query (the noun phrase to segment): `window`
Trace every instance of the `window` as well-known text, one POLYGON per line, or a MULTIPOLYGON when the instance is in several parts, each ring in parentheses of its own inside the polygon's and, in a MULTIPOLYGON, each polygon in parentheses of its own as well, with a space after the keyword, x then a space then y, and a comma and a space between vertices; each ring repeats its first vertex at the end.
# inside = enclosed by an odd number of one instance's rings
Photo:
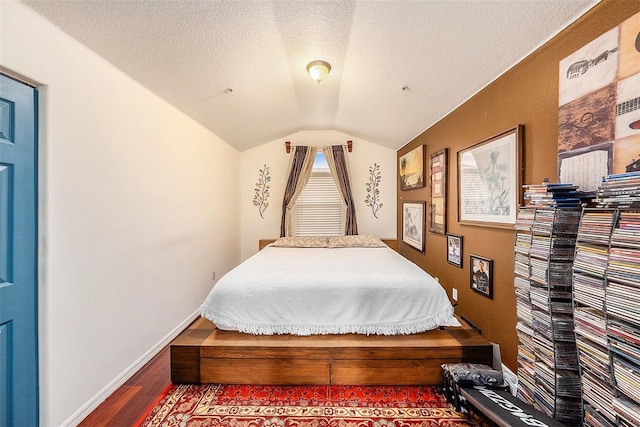
POLYGON ((331 174, 323 153, 317 153, 311 175, 305 187, 298 197, 295 207, 295 235, 300 236, 335 236, 344 234, 345 210, 345 205, 342 197, 331 174))

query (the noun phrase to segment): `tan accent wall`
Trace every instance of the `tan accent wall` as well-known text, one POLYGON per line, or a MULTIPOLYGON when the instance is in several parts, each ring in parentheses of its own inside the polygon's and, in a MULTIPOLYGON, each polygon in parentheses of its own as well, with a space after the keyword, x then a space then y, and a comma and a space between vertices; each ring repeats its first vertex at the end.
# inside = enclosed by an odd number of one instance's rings
POLYGON ((557 169, 558 114, 558 67, 561 60, 634 14, 640 11, 640 0, 605 0, 454 111, 398 151, 398 158, 420 144, 426 145, 427 156, 445 147, 449 148, 449 172, 447 226, 448 232, 463 235, 463 269, 447 263, 445 236, 426 231, 426 250, 424 255, 402 242, 402 201, 428 200, 428 187, 402 192, 398 180, 398 232, 399 252, 438 278, 449 294, 454 286, 458 291, 458 304, 456 311, 481 328, 483 337, 500 344, 503 363, 515 372, 517 368, 517 349, 515 297, 513 283, 513 257, 514 230, 462 225, 457 221, 457 152, 472 145, 520 124, 524 124, 524 172, 523 183, 539 183, 546 177, 556 183, 557 169), (493 301, 469 289, 469 257, 470 253, 494 259, 494 295, 493 301))

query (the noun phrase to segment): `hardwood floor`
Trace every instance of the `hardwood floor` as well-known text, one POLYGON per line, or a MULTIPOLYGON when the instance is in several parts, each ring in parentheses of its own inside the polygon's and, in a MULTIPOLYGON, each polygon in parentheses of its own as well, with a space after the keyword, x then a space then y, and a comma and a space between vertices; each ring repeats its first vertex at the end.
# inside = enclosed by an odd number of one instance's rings
MULTIPOLYGON (((78 425, 82 427, 130 427, 141 417, 150 406, 171 383, 171 357, 168 345, 111 395, 78 425)), ((443 357, 447 360, 439 360, 433 369, 438 376, 421 382, 432 384, 439 382, 441 378, 440 363, 444 361, 457 361, 461 358, 466 361, 473 361, 486 355, 484 351, 485 342, 480 336, 472 332, 470 328, 464 326, 451 331, 436 330, 432 332, 439 357, 443 357), (445 351, 448 346, 455 349, 464 348, 463 343, 468 346, 461 356, 457 353, 451 354, 451 350, 445 351), (444 341, 440 335, 449 334, 444 341)), ((212 333, 206 326, 198 327, 205 321, 201 319, 192 324, 174 343, 186 345, 189 339, 195 340, 197 345, 212 333)), ((391 340, 400 342, 401 346, 394 348, 392 360, 394 361, 410 347, 430 346, 429 342, 425 343, 421 341, 416 345, 416 336, 401 336, 391 340)), ((380 337, 356 337, 357 340, 365 340, 367 345, 360 351, 382 351, 387 347, 379 342, 380 337)), ((344 337, 304 337, 312 341, 329 341, 334 344, 328 347, 337 347, 335 341, 342 341, 344 337)), ((252 337, 254 341, 282 340, 283 337, 252 337)), ((409 360, 411 366, 415 365, 419 371, 425 369, 415 360, 409 360)), ((386 378, 384 383, 399 383, 397 379, 390 381, 386 378)), ((297 338, 284 337, 285 340, 296 342, 297 338)), ((267 383, 283 383, 270 378, 267 383)), ((257 368, 253 361, 248 372, 257 368)), ((407 369, 404 365, 397 373, 407 369)), ((346 345, 347 351, 355 351, 346 345)), ((231 339, 228 344, 232 345, 235 340, 231 339)), ((257 379, 255 383, 266 383, 257 379)), ((224 354, 232 352, 228 348, 224 354)), ((357 370, 362 370, 360 362, 357 370)), ((386 364, 383 371, 389 370, 386 364)), ((232 337, 235 333, 226 333, 232 337)), ((283 370, 278 364, 277 370, 283 370)), ((345 371, 354 371, 352 367, 345 371)), ((221 382, 217 379, 209 382, 221 382)), ((242 343, 247 340, 243 336, 242 343)), ((491 353, 487 353, 490 361, 491 353)), ((301 349, 293 348, 294 352, 301 349)), ((241 351, 246 352, 244 346, 241 351)), ((236 378, 236 382, 243 382, 236 378)), ((372 381, 376 384, 381 382, 372 381)), ((419 377, 417 373, 413 376, 419 377)))
POLYGON ((138 372, 119 388, 78 425, 82 427, 130 427, 140 418, 149 407, 171 382, 170 377, 170 357, 169 346, 162 350, 138 372))

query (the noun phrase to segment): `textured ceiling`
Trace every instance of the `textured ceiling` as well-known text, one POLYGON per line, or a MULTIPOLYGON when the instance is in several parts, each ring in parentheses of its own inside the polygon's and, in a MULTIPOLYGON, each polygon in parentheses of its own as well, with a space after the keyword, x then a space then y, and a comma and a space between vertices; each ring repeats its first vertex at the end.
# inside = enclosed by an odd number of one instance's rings
POLYGON ((242 151, 301 130, 336 130, 395 149, 399 148, 436 122, 557 33, 595 4, 596 0, 352 1, 214 1, 22 1, 123 71, 242 151), (318 86, 306 72, 306 63, 321 58, 333 65, 330 75, 318 86))

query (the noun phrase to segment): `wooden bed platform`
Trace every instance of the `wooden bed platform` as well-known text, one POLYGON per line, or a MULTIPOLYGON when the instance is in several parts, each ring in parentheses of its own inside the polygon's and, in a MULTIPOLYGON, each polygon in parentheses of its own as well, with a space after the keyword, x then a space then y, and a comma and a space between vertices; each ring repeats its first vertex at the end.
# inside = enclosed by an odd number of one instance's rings
POLYGON ((302 337, 289 335, 259 336, 230 331, 218 330, 212 322, 200 317, 170 344, 172 383, 274 384, 397 385, 433 385, 442 383, 441 364, 461 362, 482 363, 492 366, 492 344, 461 321, 462 327, 447 327, 412 335, 387 336, 350 334, 344 335, 319 335, 302 337))

